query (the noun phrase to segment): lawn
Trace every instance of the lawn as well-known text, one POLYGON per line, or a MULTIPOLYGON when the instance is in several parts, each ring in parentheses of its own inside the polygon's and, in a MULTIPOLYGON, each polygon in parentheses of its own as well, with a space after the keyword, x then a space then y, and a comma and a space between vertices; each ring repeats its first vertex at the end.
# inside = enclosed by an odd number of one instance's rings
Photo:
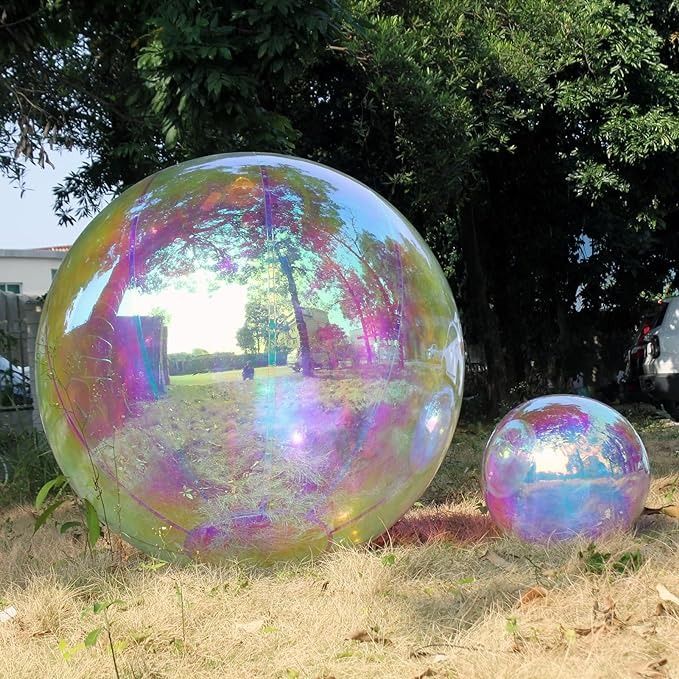
MULTIPOLYGON (((311 562, 262 569, 241 564, 172 566, 148 558, 116 539, 101 541, 91 554, 76 530, 61 534, 53 521, 32 536, 33 516, 30 506, 7 507, 0 516, 0 609, 16 610, 16 615, 0 623, 0 677, 115 677, 111 645, 121 677, 266 677, 277 678, 556 677, 679 677, 679 598, 679 547, 679 522, 665 515, 644 515, 634 534, 616 535, 594 545, 583 543, 534 548, 497 534, 484 510, 478 488, 480 456, 491 425, 460 424, 444 464, 420 503, 375 546, 336 549, 311 562)), ((679 425, 637 408, 630 414, 648 448, 655 477, 647 506, 656 507, 679 502, 679 425)), ((75 510, 67 507, 55 517, 59 525, 73 517, 75 510)))
MULTIPOLYGON (((229 381, 238 381, 242 380, 242 374, 241 370, 232 370, 228 371, 199 373, 187 375, 171 375, 170 380, 171 385, 205 385, 229 381)), ((267 366, 255 368, 255 380, 259 377, 285 377, 296 374, 289 366, 267 366)))

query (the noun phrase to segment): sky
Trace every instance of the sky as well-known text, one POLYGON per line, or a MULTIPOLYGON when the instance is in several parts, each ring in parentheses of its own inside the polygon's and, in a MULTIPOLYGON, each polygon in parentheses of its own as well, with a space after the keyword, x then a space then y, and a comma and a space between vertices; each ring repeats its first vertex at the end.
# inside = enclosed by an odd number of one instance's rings
POLYGON ((27 165, 25 177, 26 190, 22 198, 20 190, 0 175, 0 249, 15 249, 34 248, 72 244, 89 222, 88 218, 68 227, 60 226, 53 210, 53 200, 52 188, 62 181, 64 177, 81 165, 85 159, 78 151, 50 151, 49 156, 56 169, 47 166, 43 169, 36 165, 27 165))

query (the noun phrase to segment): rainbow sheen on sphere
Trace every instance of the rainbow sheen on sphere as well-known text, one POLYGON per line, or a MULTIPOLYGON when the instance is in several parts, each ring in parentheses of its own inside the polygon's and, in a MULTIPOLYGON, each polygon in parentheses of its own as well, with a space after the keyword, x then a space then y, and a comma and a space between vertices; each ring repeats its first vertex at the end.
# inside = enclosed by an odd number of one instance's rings
POLYGON ((495 428, 485 448, 483 463, 483 480, 485 499, 490 514, 501 528, 528 542, 545 542, 582 536, 594 539, 616 530, 627 530, 641 514, 650 486, 649 462, 643 443, 630 423, 617 411, 593 399, 567 395, 552 395, 531 400, 510 411, 495 428))
POLYGON ((325 166, 291 157, 256 153, 205 157, 161 171, 130 188, 94 219, 66 256, 49 293, 37 337, 38 399, 45 430, 59 463, 73 488, 96 507, 100 518, 132 544, 161 558, 194 558, 211 561, 240 557, 265 561, 299 557, 324 550, 331 542, 362 542, 390 527, 428 487, 450 443, 460 410, 463 381, 463 343, 457 310, 445 277, 428 247, 402 215, 366 186, 325 166))

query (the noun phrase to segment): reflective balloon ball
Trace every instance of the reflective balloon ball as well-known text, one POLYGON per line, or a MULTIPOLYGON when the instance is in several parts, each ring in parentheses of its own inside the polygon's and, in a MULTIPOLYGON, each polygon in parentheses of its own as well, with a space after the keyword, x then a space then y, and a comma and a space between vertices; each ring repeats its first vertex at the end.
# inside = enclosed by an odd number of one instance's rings
POLYGON ((628 529, 641 514, 650 486, 649 462, 643 443, 630 423, 615 410, 593 399, 567 395, 554 395, 532 399, 509 412, 494 430, 484 451, 483 476, 485 499, 490 514, 500 527, 526 541, 544 542, 582 536, 594 539, 613 531, 628 529))
POLYGON ((423 240, 400 213, 366 186, 325 166, 292 157, 257 154, 228 154, 197 159, 149 176, 116 199, 88 226, 67 255, 48 295, 37 338, 38 398, 45 430, 59 463, 73 488, 96 507, 101 519, 135 546, 159 557, 216 561, 236 557, 265 561, 300 557, 324 550, 331 542, 364 542, 390 527, 426 489, 450 444, 460 410, 463 381, 463 342, 457 309, 443 272, 423 240))

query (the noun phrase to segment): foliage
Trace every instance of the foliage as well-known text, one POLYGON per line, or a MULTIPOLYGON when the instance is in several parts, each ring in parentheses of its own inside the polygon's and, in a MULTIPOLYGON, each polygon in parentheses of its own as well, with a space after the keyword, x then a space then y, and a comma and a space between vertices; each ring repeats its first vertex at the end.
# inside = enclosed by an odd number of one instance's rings
POLYGON ((58 467, 44 435, 35 432, 23 433, 0 432, 0 506, 9 505, 33 500, 41 487, 58 474, 58 467))
POLYGON ((335 33, 343 13, 336 0, 258 0, 253 3, 186 0, 145 1, 130 4, 106 0, 93 4, 79 0, 52 2, 45 0, 3 2, 0 23, 0 120, 0 170, 20 180, 24 159, 45 165, 50 146, 79 148, 90 160, 56 188, 56 208, 64 224, 92 212, 103 197, 175 161, 220 151, 253 148, 290 150, 298 134, 285 116, 277 112, 276 100, 282 87, 301 76, 335 33))
MULTIPOLYGON (((339 0, 259 0, 251 5, 183 0, 135 3, 31 2, 7 2, 0 25, 0 86, 8 96, 0 98, 0 168, 18 179, 25 157, 45 164, 48 145, 77 146, 92 158, 56 190, 56 206, 63 222, 93 210, 99 199, 169 163, 206 153, 251 148, 296 152, 344 170, 387 196, 418 226, 437 255, 461 302, 467 341, 482 347, 488 367, 486 396, 492 408, 507 398, 512 384, 540 382, 539 389, 564 388, 568 376, 600 364, 600 373, 617 369, 628 333, 647 301, 678 287, 679 211, 675 188, 679 179, 679 9, 673 0, 526 0, 339 0)), ((358 287, 337 302, 346 308, 358 305, 365 290, 358 287)), ((250 327, 239 339, 253 353, 261 341, 250 327)), ((366 332, 392 336, 394 328, 371 328, 371 318, 361 317, 366 332)), ((340 274, 330 266, 324 274, 328 280, 340 274)))
POLYGON ((309 108, 303 91, 292 92, 288 105, 300 127, 311 131, 300 143, 305 153, 350 172, 391 198, 421 228, 459 292, 468 340, 484 345, 492 403, 503 399, 511 383, 531 379, 535 368, 546 383, 562 384, 578 365, 619 361, 625 331, 638 318, 643 297, 676 287, 678 208, 674 189, 679 173, 679 76, 677 72, 677 7, 672 3, 584 0, 568 3, 534 1, 490 3, 473 0, 417 2, 361 2, 353 5, 368 27, 346 39, 347 58, 334 52, 313 69, 324 104, 309 108), (616 342, 613 358, 600 348, 607 338, 616 342))

